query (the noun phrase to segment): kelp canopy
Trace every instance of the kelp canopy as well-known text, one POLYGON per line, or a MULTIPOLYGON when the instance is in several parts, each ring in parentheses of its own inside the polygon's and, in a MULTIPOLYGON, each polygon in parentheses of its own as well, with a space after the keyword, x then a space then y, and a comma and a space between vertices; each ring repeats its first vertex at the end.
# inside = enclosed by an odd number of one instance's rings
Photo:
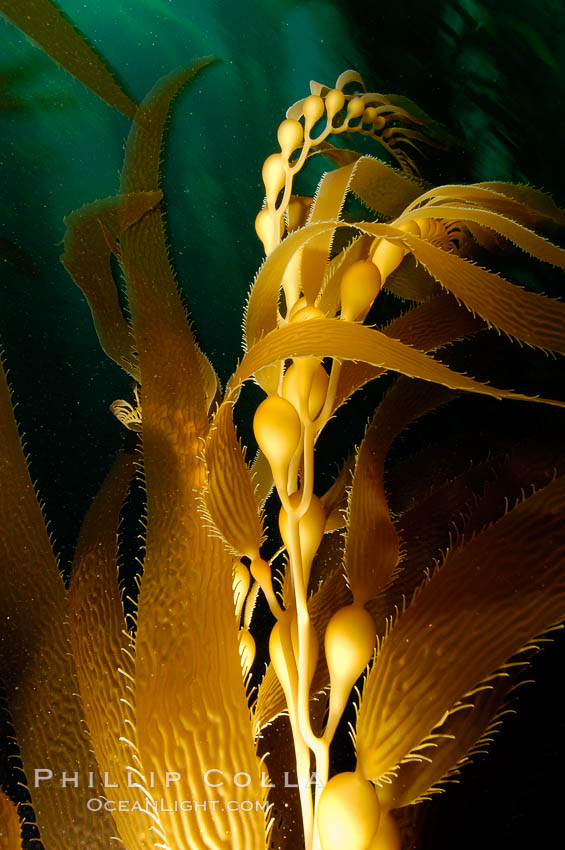
MULTIPOLYGON (((117 831, 126 847, 275 847, 316 846, 398 847, 397 814, 422 798, 482 741, 513 687, 531 641, 564 617, 562 459, 551 443, 502 450, 472 469, 432 450, 390 465, 385 492, 385 464, 390 446, 405 427, 446 403, 459 391, 563 407, 551 389, 534 399, 539 382, 515 392, 471 378, 437 351, 450 342, 486 376, 493 371, 486 327, 542 350, 563 353, 563 305, 509 283, 483 265, 486 254, 515 246, 542 263, 563 267, 564 253, 554 240, 564 215, 545 193, 501 182, 431 188, 412 176, 418 149, 430 145, 445 150, 445 135, 407 100, 367 92, 356 72, 342 74, 333 89, 314 82, 310 95, 293 106, 278 130, 280 150, 263 167, 266 202, 255 223, 267 255, 251 290, 246 312, 244 356, 224 391, 192 336, 167 254, 159 173, 163 130, 172 98, 207 62, 160 81, 134 114, 118 195, 83 207, 68 217, 63 262, 88 300, 102 347, 137 383, 132 401, 116 401, 113 411, 130 430, 141 434, 141 447, 121 454, 83 523, 68 593, 62 587, 5 394, 2 427, 6 487, 2 505, 5 534, 2 658, 8 706, 28 778, 38 764, 45 769, 115 774, 125 809, 89 814, 93 788, 62 789, 46 782, 31 791, 43 845, 103 847, 117 831), (402 375, 380 404, 359 446, 331 486, 318 476, 327 448, 313 447, 329 419, 351 395, 387 370, 402 375), (140 598, 134 616, 126 617, 117 572, 116 530, 134 472, 141 462, 145 496, 146 528, 140 598), (339 768, 322 794, 301 788, 300 801, 275 781, 267 800, 263 773, 273 779, 284 764, 304 778, 314 766, 325 783, 329 748, 351 688, 367 666, 356 724, 356 774, 339 768), (261 452, 250 470, 240 449, 232 419, 242 384, 253 376, 269 397, 256 410, 254 431, 261 452), (250 782, 213 792, 224 800, 261 802, 253 812, 179 812, 182 799, 211 799, 204 772, 212 766, 228 777, 243 771, 250 782), (322 177, 315 198, 295 195, 295 178, 316 151, 337 167, 322 177), (268 607, 276 623, 270 638, 270 663, 264 676, 253 636, 268 607), (353 149, 359 135, 369 136, 395 159, 401 171, 353 149), (385 293, 403 299, 385 322, 375 312, 385 293), (263 504, 274 482, 279 500, 283 551, 277 553, 276 497, 263 504), (113 261, 118 260, 125 283, 127 318, 114 280, 113 261), (352 827, 347 805, 337 826, 333 816, 352 795, 359 801, 352 827), (284 739, 294 744, 295 758, 282 755, 284 739), (182 767, 182 785, 166 775, 182 767), (87 720, 89 739, 79 734, 81 719, 87 720), (334 146, 346 132, 353 146, 334 146), (31 604, 38 612, 32 628, 27 613, 31 604)), ((5 835, 19 847, 14 809, 2 796, 5 835)))

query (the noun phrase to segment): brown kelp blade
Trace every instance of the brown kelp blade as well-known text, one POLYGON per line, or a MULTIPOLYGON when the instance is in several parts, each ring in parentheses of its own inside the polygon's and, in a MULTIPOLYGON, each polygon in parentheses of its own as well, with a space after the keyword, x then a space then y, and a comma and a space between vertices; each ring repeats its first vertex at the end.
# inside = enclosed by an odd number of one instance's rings
POLYGON ((259 557, 259 551, 263 538, 262 522, 257 509, 253 477, 238 439, 233 421, 233 403, 225 402, 218 410, 213 420, 206 443, 204 455, 206 468, 206 481, 203 498, 207 518, 226 545, 229 551, 237 557, 246 556, 253 560, 259 557))
POLYGON ((345 527, 346 522, 347 502, 347 494, 350 487, 355 466, 355 455, 350 455, 343 464, 331 487, 319 498, 321 502, 327 517, 325 530, 326 532, 345 527))
POLYGON ((101 773, 111 778, 113 799, 128 801, 122 810, 117 805, 113 815, 119 835, 127 850, 151 850, 158 835, 163 838, 158 815, 151 807, 154 800, 138 754, 135 721, 134 662, 132 640, 127 631, 118 579, 118 532, 121 510, 136 470, 138 454, 133 450, 120 453, 86 515, 78 541, 69 590, 69 618, 71 641, 84 714, 97 763, 101 773))
POLYGON ((382 644, 376 661, 367 678, 359 710, 356 741, 359 767, 366 777, 378 782, 404 760, 415 757, 432 733, 441 733, 441 725, 458 701, 503 665, 532 640, 565 617, 565 477, 561 477, 519 504, 496 523, 448 555, 442 567, 424 586, 392 627, 382 644))
MULTIPOLYGON (((546 350, 565 353, 565 303, 528 291, 509 282, 498 275, 439 248, 419 237, 408 235, 405 241, 415 257, 441 285, 451 292, 472 311, 489 324, 518 340, 546 350)), ((565 266, 565 251, 561 261, 565 266)))
POLYGON ((411 380, 401 377, 383 399, 366 431, 358 452, 349 499, 346 545, 344 559, 347 577, 355 600, 364 603, 382 593, 393 577, 400 556, 400 540, 387 503, 384 480, 386 454, 394 439, 409 423, 451 399, 454 393, 444 387, 411 380))
MULTIPOLYGON (((208 401, 206 397, 206 375, 209 371, 201 361, 201 356, 191 331, 169 259, 162 210, 156 206, 123 233, 120 242, 120 257, 126 283, 128 302, 138 350, 140 346, 139 334, 142 326, 149 325, 154 339, 160 334, 178 348, 175 354, 186 373, 184 377, 191 391, 186 398, 198 432, 203 437, 207 430, 208 401)), ((174 72, 158 81, 140 108, 144 113, 144 124, 134 124, 129 134, 121 179, 121 188, 126 194, 159 191, 163 138, 168 114, 173 100, 179 93, 212 60, 204 59, 196 61, 191 68, 174 72)))
MULTIPOLYGON (((384 334, 422 351, 429 352, 449 343, 475 334, 486 328, 485 324, 465 309, 460 307, 451 295, 444 293, 411 308, 392 321, 381 330, 384 334)), ((387 369, 362 362, 346 361, 342 366, 333 411, 337 410, 354 392, 369 381, 381 376, 387 369)))
POLYGON ((262 451, 258 450, 251 467, 254 483, 255 481, 255 498, 258 509, 261 510, 274 486, 274 482, 271 468, 265 456, 262 451))
POLYGON ((21 826, 16 807, 0 787, 0 847, 3 850, 22 850, 21 826))
POLYGON ((111 234, 114 240, 143 215, 158 204, 163 196, 161 190, 121 195, 97 201, 82 207, 66 218, 65 251, 61 259, 63 264, 85 296, 89 305, 100 344, 105 353, 138 381, 139 373, 133 350, 133 337, 131 329, 122 312, 110 262, 112 254, 118 251, 116 244, 111 244, 107 234, 111 234))
POLYGON ((262 339, 246 354, 231 380, 231 392, 236 396, 243 381, 247 380, 255 371, 277 361, 292 357, 310 355, 348 360, 362 361, 371 365, 395 371, 405 375, 441 384, 452 389, 478 393, 500 399, 505 398, 564 406, 565 402, 526 395, 481 383, 454 371, 425 354, 372 328, 332 319, 313 319, 297 324, 291 324, 271 332, 262 339))
POLYGON ((76 28, 50 0, 0 0, 0 11, 20 29, 33 39, 48 55, 109 104, 130 118, 134 118, 138 106, 123 90, 112 73, 96 51, 76 28))
POLYGON ((450 714, 442 725, 440 734, 424 752, 425 759, 405 762, 399 765, 387 791, 387 798, 391 799, 393 808, 399 808, 422 800, 441 789, 441 783, 459 772, 462 766, 476 753, 484 752, 498 726, 502 723, 501 714, 505 713, 503 708, 505 701, 515 685, 516 672, 503 674, 482 686, 478 692, 464 699, 454 712, 450 714))
POLYGON ((561 248, 534 231, 506 216, 490 210, 468 205, 447 203, 431 205, 419 208, 403 214, 395 221, 396 225, 423 218, 475 223, 491 229, 537 259, 565 269, 565 249, 561 248))
MULTIPOLYGON (((277 327, 277 315, 281 282, 285 271, 292 257, 314 238, 331 233, 338 228, 354 226, 342 221, 312 223, 288 235, 276 249, 266 259, 256 277, 250 292, 246 309, 244 342, 247 350, 265 334, 277 327)), ((384 224, 353 225, 363 232, 372 236, 397 237, 403 235, 402 231, 384 224)))
POLYGON ((539 219, 550 219, 560 224, 565 224, 565 211, 557 206, 551 196, 540 190, 524 185, 493 181, 478 183, 474 185, 516 200, 533 216, 539 217, 539 219))
POLYGON ((423 266, 416 263, 414 257, 408 254, 396 269, 386 279, 383 288, 404 299, 421 302, 437 295, 442 291, 439 286, 423 266))
MULTIPOLYGON (((349 189, 350 183, 356 164, 352 163, 333 171, 327 172, 319 182, 309 218, 309 223, 324 222, 338 220, 349 189)), ((325 267, 328 261, 334 234, 333 230, 328 230, 311 239, 302 249, 301 276, 303 292, 309 303, 314 303, 323 281, 325 267)))
POLYGON ((349 497, 349 514, 344 561, 347 576, 355 601, 364 604, 382 591, 391 579, 399 558, 399 539, 388 508, 384 486, 384 458, 386 447, 382 451, 379 438, 377 417, 367 429, 358 453, 351 491, 349 497))
POLYGON ((532 228, 549 220, 561 224, 565 224, 565 211, 559 208, 550 196, 539 190, 535 190, 528 186, 506 183, 478 183, 467 185, 454 184, 437 187, 430 190, 418 197, 412 206, 420 205, 426 202, 441 205, 449 202, 470 204, 506 215, 532 228))
MULTIPOLYGON (((121 257, 140 368, 142 404, 142 438, 147 505, 146 555, 139 600, 135 655, 136 726, 141 760, 146 771, 153 771, 156 778, 155 795, 166 802, 160 820, 171 848, 189 846, 198 850, 228 842, 254 850, 265 850, 265 816, 261 809, 246 813, 245 818, 226 803, 246 799, 261 800, 264 794, 240 662, 238 634, 232 588, 232 559, 221 540, 211 536, 200 512, 205 470, 202 451, 209 424, 197 349, 169 262, 161 212, 155 209, 126 231, 121 240, 121 257), (205 772, 212 766, 230 777, 243 770, 251 777, 248 787, 235 787, 231 781, 213 789, 206 781, 205 772), (208 801, 220 800, 216 810, 180 811, 182 800, 208 801), (166 784, 166 773, 172 769, 181 773, 180 781, 166 784)), ((145 122, 135 126, 128 141, 122 181, 125 192, 157 190, 162 139, 171 99, 205 62, 191 69, 162 80, 144 102, 145 122)))
POLYGON ((374 212, 388 219, 398 216, 421 192, 424 184, 420 181, 399 171, 380 160, 369 156, 363 156, 356 162, 354 172, 348 189, 359 198, 365 206, 374 212))
POLYGON ((368 255, 371 243, 370 238, 365 236, 356 238, 328 263, 325 269, 322 285, 316 299, 315 306, 323 312, 327 317, 334 317, 340 309, 341 295, 341 278, 348 267, 358 260, 365 259, 368 255))
POLYGON ((111 819, 106 813, 89 811, 86 800, 100 792, 100 787, 87 788, 87 779, 76 788, 60 787, 63 770, 87 778, 90 770, 98 775, 82 725, 83 712, 80 704, 74 664, 70 654, 65 591, 27 466, 12 408, 5 372, 0 367, 0 442, 2 477, 0 492, 0 586, 0 667, 7 695, 7 703, 29 785, 33 782, 36 767, 52 772, 52 780, 38 783, 32 790, 33 805, 44 848, 105 850, 115 832, 111 819))

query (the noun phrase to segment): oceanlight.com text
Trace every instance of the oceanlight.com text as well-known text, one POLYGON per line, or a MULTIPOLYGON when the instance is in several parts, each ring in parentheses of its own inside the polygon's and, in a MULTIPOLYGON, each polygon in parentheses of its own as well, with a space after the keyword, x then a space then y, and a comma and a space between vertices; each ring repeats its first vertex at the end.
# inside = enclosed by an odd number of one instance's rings
POLYGON ((243 812, 266 811, 268 807, 268 802, 259 800, 244 800, 240 801, 234 800, 223 801, 217 800, 179 800, 169 803, 162 798, 154 801, 147 797, 143 803, 136 801, 107 799, 100 797, 92 797, 87 802, 87 808, 93 812, 107 811, 112 812, 150 812, 154 813, 197 812, 207 812, 234 811, 243 812))

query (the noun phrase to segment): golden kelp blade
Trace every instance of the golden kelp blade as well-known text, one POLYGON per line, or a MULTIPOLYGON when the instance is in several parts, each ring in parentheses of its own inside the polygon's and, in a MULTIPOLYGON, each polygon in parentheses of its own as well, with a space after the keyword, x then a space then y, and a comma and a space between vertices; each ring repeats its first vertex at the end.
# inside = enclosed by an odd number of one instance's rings
POLYGON ((93 318, 100 345, 106 354, 138 380, 139 374, 133 350, 133 335, 120 306, 116 284, 113 277, 110 259, 116 249, 109 245, 106 236, 107 230, 116 238, 143 215, 158 204, 163 196, 161 191, 135 193, 99 200, 80 208, 65 219, 67 230, 64 241, 65 251, 61 259, 63 264, 87 299, 93 318))
POLYGON ((470 309, 488 323, 518 340, 546 350, 565 353, 565 304, 514 285, 497 275, 470 263, 452 253, 446 252, 426 241, 415 236, 407 235, 405 242, 418 261, 422 263, 431 275, 470 309))
POLYGON ((0 788, 0 846, 1 850, 22 850, 21 826, 16 807, 3 791, 0 788))
POLYGON ((313 319, 297 324, 291 324, 269 333, 246 354, 231 380, 231 392, 236 395, 242 382, 246 380, 257 370, 271 363, 291 357, 311 355, 363 361, 372 365, 443 385, 452 389, 478 393, 500 399, 504 398, 565 406, 565 402, 526 395, 480 383, 464 375, 457 373, 425 354, 383 334, 375 329, 334 319, 313 319))
POLYGON ((197 352, 204 392, 209 416, 211 416, 215 406, 215 402, 219 400, 222 392, 221 382, 209 358, 198 348, 197 352))
POLYGON ((395 508, 402 513, 395 522, 401 539, 404 556, 401 571, 393 584, 386 592, 387 614, 401 609, 405 600, 411 598, 433 564, 439 560, 448 547, 453 547, 454 541, 464 534, 467 539, 478 533, 501 516, 503 506, 512 505, 533 487, 540 488, 546 486, 554 475, 562 475, 565 469, 559 446, 550 443, 539 444, 533 435, 530 444, 522 443, 504 458, 488 456, 483 462, 471 464, 461 473, 441 484, 411 461, 410 468, 410 479, 404 487, 397 478, 393 477, 391 483, 397 498, 399 489, 410 491, 411 507, 406 510, 395 498, 395 508), (419 480, 425 481, 424 493, 418 487, 419 480))
POLYGON ((158 838, 163 839, 158 816, 151 807, 153 800, 151 790, 143 779, 143 766, 138 759, 135 721, 134 664, 132 640, 127 631, 118 579, 117 562, 117 538, 121 509, 135 471, 137 456, 135 452, 124 452, 119 455, 88 512, 82 527, 74 560, 69 593, 69 618, 71 641, 84 713, 97 763, 101 773, 108 776, 113 787, 105 793, 111 800, 126 800, 125 811, 116 806, 113 815, 119 835, 127 850, 151 850, 158 838))
POLYGON ((544 192, 525 185, 493 181, 495 182, 481 182, 474 185, 506 196, 516 200, 527 208, 532 215, 537 215, 541 218, 549 218, 561 224, 565 224, 565 212, 555 204, 554 200, 549 195, 544 192))
MULTIPOLYGON (((166 316, 158 315, 159 303, 147 298, 151 316, 135 317, 134 323, 138 344, 143 396, 143 424, 142 433, 147 501, 146 555, 139 604, 136 644, 136 721, 141 759, 145 769, 162 778, 171 768, 182 774, 182 782, 172 783, 168 789, 157 783, 155 795, 166 800, 169 811, 182 800, 220 800, 221 813, 209 811, 162 814, 162 821, 171 847, 207 848, 230 838, 234 849, 263 850, 266 835, 262 811, 245 812, 227 811, 227 801, 262 800, 259 769, 241 670, 232 589, 232 561, 221 540, 211 536, 199 512, 199 494, 204 482, 201 435, 191 409, 194 405, 186 361, 187 352, 175 327, 168 332, 166 316), (230 778, 242 770, 250 775, 249 787, 234 787, 229 779, 221 789, 205 785, 205 771, 214 767, 230 778)), ((141 285, 135 301, 145 302, 141 285)))
MULTIPOLYGON (((364 222, 350 223, 339 221, 331 222, 316 222, 305 226, 287 236, 283 241, 267 258, 258 273, 250 292, 246 310, 244 343, 247 351, 264 335, 277 327, 277 320, 280 286, 286 269, 293 256, 312 240, 333 233, 336 229, 345 227, 354 228, 362 234, 373 237, 382 237, 392 239, 403 239, 407 235, 396 227, 386 224, 364 222)), ((426 275, 425 297, 429 296, 429 284, 432 280, 426 275)), ((329 298, 329 304, 336 304, 335 298, 329 298)), ((320 296, 320 303, 324 297, 323 292, 320 296)), ((413 297, 408 293, 405 297, 413 297)))
MULTIPOLYGON (((350 182, 355 168, 355 163, 324 174, 319 183, 310 214, 308 223, 324 222, 338 220, 349 189, 350 182)), ((334 233, 330 230, 315 237, 305 245, 302 252, 301 275, 302 290, 309 303, 314 303, 321 286, 333 239, 334 233)))
MULTIPOLYGON (((206 474, 201 452, 209 424, 197 350, 168 260, 161 213, 151 211, 123 235, 121 255, 139 360, 143 414, 142 437, 147 504, 146 556, 139 600, 135 674, 136 722, 141 761, 146 772, 155 772, 155 796, 166 801, 161 819, 169 847, 199 850, 222 845, 238 850, 265 850, 265 814, 259 809, 244 813, 227 808, 228 801, 263 800, 260 772, 240 663, 238 637, 232 590, 232 559, 219 539, 211 537, 200 514, 200 494, 206 474), (206 784, 205 771, 214 768, 224 772, 224 785, 216 788, 206 784), (208 810, 174 811, 183 800, 208 801, 208 810), (251 777, 248 787, 234 786, 232 777, 243 770, 251 777), (166 771, 177 771, 181 778, 166 785, 166 771), (211 800, 221 801, 214 812, 211 800)), ((163 132, 171 98, 194 73, 190 71, 164 80, 143 103, 148 117, 143 129, 136 127, 128 142, 122 184, 126 192, 158 189, 160 152, 163 132)))
MULTIPOLYGON (((189 327, 186 315, 169 259, 161 208, 154 208, 123 233, 120 242, 120 257, 126 282, 129 307, 136 335, 142 322, 149 323, 156 338, 161 333, 163 337, 178 338, 177 356, 182 363, 190 393, 185 389, 190 412, 199 436, 204 437, 208 427, 205 375, 210 371, 203 368, 200 353, 189 327), (164 310, 162 301, 169 306, 164 310)), ((121 188, 124 193, 155 192, 160 190, 160 168, 164 129, 172 101, 178 94, 211 60, 203 59, 198 61, 188 70, 176 71, 159 81, 145 99, 140 109, 144 116, 144 126, 134 124, 129 134, 121 179, 121 188)))
POLYGON ((10 394, 4 372, 0 367, 0 464, 2 484, 0 491, 0 586, 0 667, 7 695, 7 703, 33 800, 34 809, 44 850, 106 850, 115 829, 107 813, 88 811, 87 800, 101 792, 99 786, 87 788, 89 770, 98 774, 82 724, 82 708, 77 694, 78 686, 70 650, 65 591, 51 547, 41 510, 28 471, 10 401, 10 394), (70 775, 77 770, 80 778, 79 787, 61 787, 62 771, 70 775), (34 787, 35 769, 52 770, 53 778, 34 787))
POLYGON ((207 516, 231 552, 237 557, 246 556, 253 560, 259 558, 259 551, 263 538, 262 522, 257 509, 253 478, 240 445, 233 422, 233 404, 228 402, 220 406, 214 418, 205 447, 205 460, 207 476, 203 499, 207 516))
POLYGON ((471 206, 447 204, 437 204, 416 209, 402 215, 394 223, 398 225, 418 219, 426 218, 475 223, 490 228, 539 260, 561 267, 565 269, 565 250, 512 219, 492 211, 471 206))
POLYGON ((56 6, 48 0, 0 0, 0 11, 39 45, 48 55, 109 104, 130 118, 134 118, 138 106, 122 89, 107 66, 92 47, 56 6))
MULTIPOLYGON (((432 351, 448 343, 470 336, 485 329, 485 324, 465 309, 460 307, 450 295, 443 294, 415 306, 399 316, 381 330, 385 335, 425 352, 432 351)), ((342 365, 335 401, 331 411, 334 412, 360 387, 383 374, 387 369, 362 362, 347 361, 342 365)))
POLYGON ((340 309, 341 295, 341 279, 346 269, 356 261, 367 259, 372 241, 367 235, 355 239, 326 265, 323 282, 319 293, 316 299, 315 305, 325 316, 334 317, 340 309))
POLYGON ((382 161, 369 156, 363 156, 357 160, 350 184, 349 191, 355 195, 371 210, 388 219, 398 216, 420 194, 424 184, 420 180, 394 169, 382 161))
POLYGON ((397 268, 386 279, 383 288, 405 299, 421 302, 437 295, 442 290, 422 265, 417 264, 412 256, 407 255, 397 268))
POLYGON ((391 579, 399 558, 399 541, 387 504, 384 486, 384 457, 387 446, 382 449, 378 427, 379 419, 378 415, 367 429, 359 450, 348 505, 348 528, 344 558, 346 572, 355 602, 362 604, 377 596, 391 579))
POLYGON ((441 733, 441 725, 456 703, 538 635, 562 619, 565 613, 565 524, 563 520, 565 505, 565 477, 561 477, 520 504, 496 523, 447 556, 443 566, 416 595, 412 603, 400 616, 381 645, 377 659, 367 678, 359 710, 356 741, 359 766, 365 777, 378 782, 405 759, 416 755, 433 731, 441 733))
POLYGON ((469 203, 473 206, 504 214, 530 227, 550 220, 565 225, 565 212, 558 207, 551 197, 540 191, 530 187, 507 183, 477 183, 468 185, 455 184, 436 187, 418 197, 410 207, 419 206, 425 201, 441 204, 445 204, 449 201, 457 203, 469 203))
POLYGON ((515 676, 499 676, 481 688, 478 692, 462 700, 462 705, 448 717, 441 727, 441 735, 434 739, 434 745, 425 750, 425 760, 403 762, 396 770, 390 786, 387 787, 387 798, 391 799, 393 808, 398 808, 421 800, 440 789, 440 782, 457 772, 476 750, 483 753, 487 743, 482 740, 488 730, 491 735, 501 720, 495 720, 502 708, 509 693, 515 686, 515 676))
POLYGON ((418 382, 401 377, 381 402, 365 434, 358 453, 349 500, 346 544, 344 562, 349 583, 355 600, 364 603, 380 594, 390 582, 399 559, 400 543, 396 528, 392 521, 385 493, 384 476, 386 455, 393 440, 409 423, 453 397, 453 393, 441 386, 418 382))
MULTIPOLYGON (((246 309, 244 342, 247 351, 265 334, 277 327, 277 314, 281 281, 292 256, 312 239, 332 232, 339 227, 352 226, 361 229, 360 225, 347 225, 343 222, 334 222, 319 222, 308 225, 288 235, 283 241, 267 258, 258 273, 250 292, 246 309)), ((372 236, 397 237, 403 235, 402 231, 387 225, 371 224, 362 230, 372 236)))
POLYGON ((253 462, 251 469, 255 486, 255 495, 257 507, 261 511, 274 485, 272 470, 264 454, 259 450, 253 462))

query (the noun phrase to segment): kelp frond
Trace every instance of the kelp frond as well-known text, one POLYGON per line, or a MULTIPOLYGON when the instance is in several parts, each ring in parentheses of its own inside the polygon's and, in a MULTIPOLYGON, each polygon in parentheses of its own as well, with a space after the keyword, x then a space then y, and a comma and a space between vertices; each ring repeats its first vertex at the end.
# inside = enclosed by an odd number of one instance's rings
MULTIPOLYGON (((57 775, 72 769, 112 776, 126 809, 94 814, 85 803, 93 788, 64 789, 40 784, 31 794, 44 848, 106 848, 117 832, 126 850, 224 847, 228 850, 266 850, 272 840, 293 848, 397 850, 401 840, 390 810, 427 798, 486 739, 535 641, 565 617, 565 476, 552 453, 493 455, 442 477, 442 467, 399 498, 386 474, 391 448, 408 427, 463 394, 563 407, 565 402, 479 381, 443 362, 443 347, 463 340, 472 355, 490 329, 545 352, 565 353, 564 304, 518 287, 473 260, 507 242, 541 262, 565 268, 565 252, 545 234, 565 216, 546 194, 496 182, 431 188, 415 177, 417 150, 451 143, 435 122, 406 98, 369 92, 355 70, 343 73, 332 88, 313 81, 310 95, 291 107, 278 129, 279 148, 264 164, 265 202, 254 224, 267 254, 249 293, 244 322, 244 353, 223 394, 215 370, 196 342, 169 257, 162 206, 161 163, 164 132, 173 99, 211 60, 203 59, 160 80, 138 107, 125 95, 80 35, 47 0, 0 2, 1 10, 87 85, 132 118, 118 195, 86 205, 68 217, 63 263, 88 300, 102 349, 134 379, 135 405, 120 399, 111 408, 140 445, 119 455, 87 514, 80 534, 68 594, 63 585, 24 456, 4 374, 0 386, 2 574, 0 661, 25 772, 40 764, 57 775), (356 391, 387 372, 399 375, 372 415, 355 453, 343 438, 337 459, 348 457, 334 481, 317 491, 323 429, 356 391), (118 576, 120 518, 136 473, 143 489, 143 556, 134 569, 139 598, 131 612, 118 576), (251 467, 234 425, 234 407, 247 380, 255 380, 267 396, 256 409, 252 426, 259 450, 251 467), (353 700, 356 768, 332 775, 330 747, 353 700), (401 170, 333 143, 341 134, 370 136, 392 156, 401 170), (315 192, 298 196, 296 184, 315 153, 337 166, 323 175, 315 192), (282 791, 267 778, 292 772, 298 785, 288 809, 302 825, 281 826, 282 791), (370 323, 383 289, 407 301, 380 328, 370 323), (260 624, 270 622, 269 659, 262 652, 260 624), (112 268, 112 256, 121 264, 124 310, 112 268), (358 220, 347 204, 354 194, 369 220, 358 220), (264 516, 278 511, 278 531, 265 528, 264 516), (322 787, 311 787, 314 767, 322 787), (208 782, 211 769, 223 783, 208 782)), ((0 828, 10 850, 21 847, 16 809, 0 791, 0 828)))
POLYGON ((0 11, 20 29, 28 35, 50 56, 86 86, 97 94, 109 104, 131 119, 135 117, 138 106, 124 91, 105 62, 79 31, 50 0, 0 0, 0 11))

